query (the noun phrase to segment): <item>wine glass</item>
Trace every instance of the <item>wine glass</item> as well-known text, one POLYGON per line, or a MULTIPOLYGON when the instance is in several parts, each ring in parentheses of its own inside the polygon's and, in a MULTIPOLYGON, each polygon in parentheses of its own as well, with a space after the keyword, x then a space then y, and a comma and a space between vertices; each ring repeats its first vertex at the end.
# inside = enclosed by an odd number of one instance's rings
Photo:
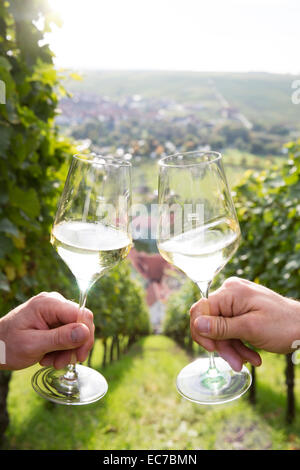
MULTIPOLYGON (((157 245, 160 253, 168 262, 176 266, 198 285, 202 297, 207 298, 212 281, 234 254, 238 247, 241 235, 238 221, 226 178, 220 152, 197 152, 180 153, 162 158, 159 162, 159 216, 157 245)), ((207 357, 200 358, 183 368, 179 374, 176 382, 179 393, 188 400, 202 404, 211 404, 224 403, 240 397, 251 385, 251 376, 245 365, 240 372, 234 372, 226 361, 219 357, 215 357, 213 352, 207 357)))
MULTIPOLYGON (((127 256, 132 244, 132 240, 129 227, 129 214, 131 203, 131 163, 109 156, 104 157, 93 154, 83 155, 73 155, 73 157, 58 208, 51 234, 51 242, 76 279, 80 293, 78 323, 84 309, 88 292, 93 283, 110 269, 127 256)), ((92 403, 103 397, 107 391, 108 387, 106 380, 100 373, 88 367, 76 364, 76 353, 72 353, 71 363, 63 370, 57 370, 52 367, 45 367, 37 371, 32 380, 33 387, 38 394, 51 401, 62 404, 77 405, 92 403)))

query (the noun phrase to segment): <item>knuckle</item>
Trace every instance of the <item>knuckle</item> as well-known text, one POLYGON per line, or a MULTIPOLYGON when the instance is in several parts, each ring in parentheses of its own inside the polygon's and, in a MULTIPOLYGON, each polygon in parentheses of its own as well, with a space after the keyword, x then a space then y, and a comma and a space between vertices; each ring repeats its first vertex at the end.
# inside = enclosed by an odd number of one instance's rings
POLYGON ((222 285, 227 289, 234 289, 234 290, 238 289, 242 286, 242 282, 240 278, 233 276, 225 280, 224 284, 222 285))
POLYGON ((49 296, 48 292, 40 292, 40 293, 36 295, 29 299, 28 303, 33 306, 34 306, 45 300, 49 296))
POLYGON ((225 281, 224 286, 225 290, 224 291, 224 302, 227 312, 232 311, 237 298, 247 298, 253 291, 253 287, 251 283, 239 278, 235 277, 231 277, 225 281))
POLYGON ((49 296, 57 298, 63 298, 63 297, 59 292, 55 291, 52 291, 48 293, 49 296))
POLYGON ((63 337, 62 332, 60 328, 55 328, 54 330, 53 328, 52 339, 52 343, 54 347, 59 345, 63 344, 63 337))
POLYGON ((39 298, 47 297, 49 296, 49 292, 43 291, 41 292, 34 297, 39 298))
POLYGON ((213 323, 212 332, 214 337, 217 338, 221 339, 226 337, 227 335, 228 328, 227 327, 227 322, 225 318, 221 317, 216 317, 214 322, 213 323))
POLYGON ((38 300, 40 299, 43 299, 47 297, 49 297, 49 293, 47 292, 43 292, 45 291, 41 292, 32 298, 38 300))
POLYGON ((226 289, 236 292, 243 293, 247 294, 253 287, 253 283, 245 279, 237 278, 239 277, 230 277, 223 284, 226 289))
POLYGON ((29 299, 28 304, 33 307, 37 307, 46 301, 49 305, 50 301, 52 303, 62 302, 61 301, 65 300, 63 296, 57 292, 44 292, 44 291, 29 299))

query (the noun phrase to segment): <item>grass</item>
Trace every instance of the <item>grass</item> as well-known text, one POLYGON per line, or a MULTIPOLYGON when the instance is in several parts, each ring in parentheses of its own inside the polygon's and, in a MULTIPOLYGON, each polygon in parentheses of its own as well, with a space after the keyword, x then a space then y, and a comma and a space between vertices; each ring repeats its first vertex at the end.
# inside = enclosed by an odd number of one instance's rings
MULTIPOLYGON (((285 424, 285 406, 284 357, 264 353, 263 365, 258 371, 258 403, 255 408, 250 405, 246 396, 230 404, 210 407, 199 406, 183 399, 177 394, 174 383, 177 373, 190 359, 172 340, 163 336, 149 336, 133 346, 128 354, 102 371, 109 382, 109 390, 106 396, 97 403, 81 407, 67 407, 53 404, 38 397, 31 388, 30 379, 36 367, 13 373, 8 400, 10 419, 10 424, 6 434, 5 448, 12 449, 191 449, 285 449, 300 448, 300 420, 298 407, 298 417, 292 427, 285 424)), ((99 370, 101 361, 101 345, 97 342, 92 365, 99 370)), ((300 391, 299 378, 296 382, 296 393, 300 391)))

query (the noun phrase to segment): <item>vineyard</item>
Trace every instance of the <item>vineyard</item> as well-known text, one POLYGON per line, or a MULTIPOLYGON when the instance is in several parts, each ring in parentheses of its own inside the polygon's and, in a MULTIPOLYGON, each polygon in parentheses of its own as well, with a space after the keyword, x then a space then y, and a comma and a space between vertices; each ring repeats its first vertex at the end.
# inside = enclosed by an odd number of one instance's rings
POLYGON ((91 365, 105 376, 109 385, 108 393, 100 402, 86 407, 64 407, 52 404, 41 399, 32 391, 30 381, 32 375, 38 366, 15 372, 11 381, 8 402, 10 421, 3 447, 10 449, 99 449, 106 450, 161 449, 165 450, 188 449, 192 450, 203 449, 299 449, 299 419, 289 426, 285 425, 285 408, 284 357, 263 352, 263 364, 259 369, 257 375, 257 403, 254 408, 246 397, 227 405, 207 408, 189 402, 181 398, 176 391, 175 380, 178 371, 190 361, 191 357, 171 339, 162 335, 143 337, 119 360, 102 368, 102 349, 100 340, 96 342, 91 365))
MULTIPOLYGON (((282 356, 263 353, 263 366, 256 372, 252 366, 253 382, 249 395, 231 405, 211 408, 199 407, 180 398, 175 390, 175 378, 179 370, 195 356, 205 352, 190 339, 189 308, 199 297, 198 287, 187 281, 167 299, 162 334, 153 335, 144 288, 129 261, 124 261, 99 280, 91 289, 87 306, 94 312, 95 342, 86 364, 102 372, 109 381, 109 393, 101 402, 84 407, 61 407, 41 400, 32 390, 30 380, 38 365, 18 372, 0 371, 0 440, 2 449, 256 449, 299 449, 299 409, 296 398, 300 391, 296 376, 297 372, 290 355, 282 356)), ((41 41, 55 19, 50 11, 46 0, 12 0, 0 3, 0 77, 6 84, 6 104, 0 104, 0 312, 1 316, 41 291, 58 291, 67 298, 78 302, 78 291, 74 278, 50 245, 50 230, 71 157, 82 143, 75 140, 76 134, 81 139, 87 129, 78 125, 73 134, 66 137, 56 122, 60 100, 70 95, 62 84, 72 79, 72 74, 55 70, 51 49, 41 41), (35 25, 42 15, 45 22, 40 29, 35 25)), ((300 140, 286 144, 286 154, 280 154, 277 142, 276 155, 256 156, 247 149, 254 146, 250 134, 243 129, 249 147, 245 150, 226 148, 225 162, 231 184, 235 184, 234 197, 242 232, 242 243, 236 255, 216 280, 212 288, 216 288, 226 278, 233 275, 242 277, 266 286, 289 298, 300 298, 300 140)), ((134 170, 134 192, 138 202, 144 197, 137 189, 142 187, 149 205, 155 195, 157 180, 156 154, 150 158, 145 150, 134 170)), ((157 138, 150 137, 146 131, 143 139, 138 139, 140 130, 136 121, 132 133, 134 139, 151 152, 164 152, 157 135, 166 140, 159 123, 153 127, 157 138)), ((118 134, 97 134, 96 146, 114 139, 118 134)), ((193 146, 199 136, 192 135, 194 127, 188 124, 189 138, 181 147, 193 146)), ((131 147, 126 126, 121 122, 123 143, 131 147)), ((175 130, 168 124, 167 131, 171 137, 175 130)), ((246 103, 253 117, 255 112, 250 103, 246 103)), ((224 128, 227 133, 236 132, 236 128, 224 128)), ((105 129, 99 120, 96 131, 105 129)), ((240 136, 234 139, 243 147, 240 136)), ((210 133, 209 126, 205 131, 205 139, 210 133)), ((93 123, 88 129, 94 131, 93 123)))

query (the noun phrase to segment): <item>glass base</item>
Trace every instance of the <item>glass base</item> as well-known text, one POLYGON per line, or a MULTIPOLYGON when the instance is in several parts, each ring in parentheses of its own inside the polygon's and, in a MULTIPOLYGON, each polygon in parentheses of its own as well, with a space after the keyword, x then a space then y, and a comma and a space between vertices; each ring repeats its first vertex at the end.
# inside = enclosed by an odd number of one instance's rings
POLYGON ((77 376, 76 379, 68 379, 68 369, 57 370, 52 367, 46 367, 37 371, 32 378, 32 385, 35 391, 42 397, 56 403, 68 405, 81 405, 93 403, 101 398, 106 394, 108 387, 106 380, 100 373, 93 369, 77 364, 76 369, 77 376))
POLYGON ((251 384, 252 380, 249 370, 244 365, 240 373, 233 371, 227 362, 220 357, 215 357, 216 369, 209 369, 209 358, 200 358, 183 368, 177 377, 176 383, 178 392, 185 398, 193 402, 204 405, 215 404, 222 404, 237 399, 247 391, 251 384))

